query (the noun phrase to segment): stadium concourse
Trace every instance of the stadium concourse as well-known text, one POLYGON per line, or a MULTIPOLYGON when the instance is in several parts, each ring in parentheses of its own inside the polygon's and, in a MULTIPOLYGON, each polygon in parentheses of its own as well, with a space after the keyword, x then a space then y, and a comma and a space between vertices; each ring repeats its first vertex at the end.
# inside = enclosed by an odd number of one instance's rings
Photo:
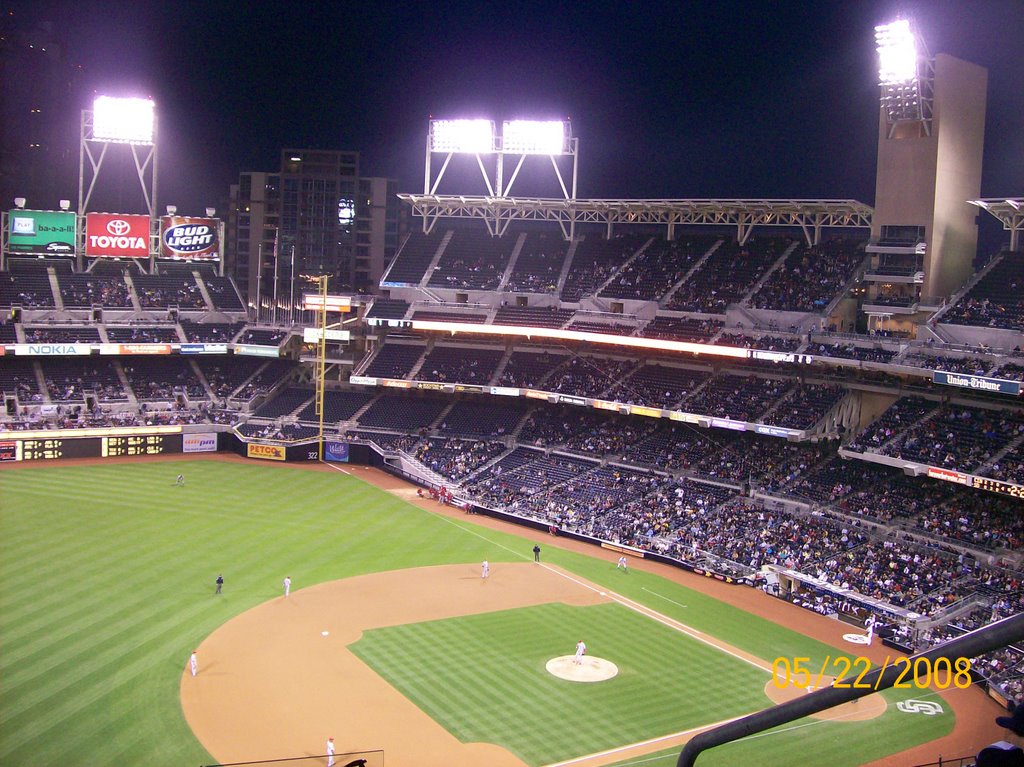
MULTIPOLYGON (((329 438, 361 445, 423 486, 446 487, 463 503, 565 533, 601 540, 763 589, 778 598, 860 626, 873 615, 884 639, 909 649, 923 647, 1024 608, 1021 569, 1024 415, 1018 402, 1024 367, 1018 318, 1024 315, 1022 293, 1000 287, 1024 284, 1024 260, 1018 252, 998 252, 921 326, 895 321, 862 333, 848 308, 870 270, 886 267, 855 238, 837 236, 810 247, 799 232, 756 234, 740 246, 731 232, 628 233, 609 239, 587 231, 571 242, 528 228, 493 239, 466 225, 409 235, 380 284, 387 296, 361 296, 350 348, 333 350, 322 416, 329 438)), ((293 313, 288 323, 253 323, 233 282, 208 265, 99 263, 83 274, 67 258, 12 258, 0 274, 0 305, 9 319, 0 324, 3 441, 108 427, 230 433, 243 444, 302 445, 320 430, 313 370, 301 331, 313 316, 293 313)), ((1021 696, 1024 653, 1012 646, 976 662, 984 684, 1006 700, 1021 696)))

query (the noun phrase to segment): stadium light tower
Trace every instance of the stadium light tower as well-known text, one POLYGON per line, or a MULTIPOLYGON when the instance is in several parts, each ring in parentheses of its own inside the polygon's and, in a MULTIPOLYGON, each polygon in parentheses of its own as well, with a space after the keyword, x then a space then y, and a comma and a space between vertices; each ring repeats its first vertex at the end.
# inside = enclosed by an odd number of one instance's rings
POLYGON ((156 209, 157 171, 157 123, 155 105, 151 99, 99 96, 94 100, 93 109, 82 111, 80 142, 80 164, 78 214, 83 215, 88 211, 89 203, 105 159, 111 146, 126 145, 132 157, 149 215, 153 218, 156 209), (86 188, 87 168, 89 180, 86 188))
POLYGON ((907 19, 898 19, 892 22, 875 27, 875 37, 879 60, 879 83, 881 90, 881 103, 892 133, 898 124, 917 123, 924 135, 930 135, 933 101, 934 67, 907 19))
POLYGON ((430 120, 426 146, 424 194, 432 195, 437 193, 437 189, 454 155, 467 154, 475 156, 489 195, 498 198, 508 197, 519 172, 528 156, 549 157, 564 199, 573 200, 576 195, 576 181, 578 140, 571 135, 571 124, 567 121, 508 120, 503 122, 501 135, 497 133, 495 121, 484 119, 430 120), (563 156, 572 156, 572 166, 569 187, 556 159, 563 156), (433 154, 444 154, 445 158, 436 176, 432 176, 432 158, 433 154), (517 164, 505 182, 505 157, 518 157, 517 164), (493 181, 484 163, 484 157, 495 157, 493 181))

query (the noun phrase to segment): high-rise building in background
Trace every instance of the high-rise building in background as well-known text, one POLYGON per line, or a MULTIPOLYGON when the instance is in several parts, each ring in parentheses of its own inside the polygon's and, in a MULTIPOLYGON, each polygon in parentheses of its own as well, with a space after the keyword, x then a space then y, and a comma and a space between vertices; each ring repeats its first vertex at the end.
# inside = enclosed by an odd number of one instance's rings
POLYGON ((60 41, 59 26, 51 22, 38 22, 12 12, 0 17, 0 204, 10 206, 14 197, 25 197, 31 207, 56 209, 60 199, 72 197, 77 185, 79 112, 77 107, 82 69, 67 60, 65 48, 60 41))
POLYGON ((251 306, 273 300, 276 269, 278 304, 289 301, 293 277, 296 294, 309 290, 316 277, 329 274, 331 291, 371 292, 397 249, 402 227, 396 180, 381 178, 360 178, 357 152, 311 149, 283 149, 278 172, 243 172, 231 192, 231 208, 228 214, 226 272, 235 278, 251 306))

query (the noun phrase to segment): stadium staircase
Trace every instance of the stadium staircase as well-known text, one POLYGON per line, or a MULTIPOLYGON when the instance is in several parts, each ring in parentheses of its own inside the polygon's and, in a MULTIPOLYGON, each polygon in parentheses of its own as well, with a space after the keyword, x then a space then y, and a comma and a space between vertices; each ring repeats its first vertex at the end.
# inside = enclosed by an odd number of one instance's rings
POLYGON ((695 272, 701 268, 705 263, 717 250, 724 242, 724 240, 717 240, 693 265, 678 282, 673 285, 664 295, 659 302, 659 307, 663 308, 668 306, 673 296, 683 284, 685 284, 695 272))
POLYGON ((863 277, 868 267, 870 259, 870 255, 865 254, 865 257, 850 277, 821 313, 823 317, 830 317, 835 312, 838 305, 849 293, 852 289, 863 277))
POLYGON ((129 289, 129 295, 132 303, 132 307, 135 312, 142 312, 142 307, 131 274, 131 270, 126 270, 124 273, 124 277, 129 289))
MULTIPOLYGON (((422 291, 426 291, 427 285, 447 247, 454 235, 454 230, 447 230, 438 247, 432 259, 428 265, 420 281, 418 286, 422 291)), ((440 301, 439 297, 434 299, 440 301)))
POLYGON ((783 266, 786 260, 795 249, 800 246, 800 241, 793 241, 756 282, 752 287, 738 302, 739 306, 744 307, 749 306, 750 301, 755 294, 761 289, 771 276, 783 266))
POLYGON ((998 254, 993 258, 980 270, 969 278, 961 288, 952 294, 944 306, 934 314, 930 320, 930 324, 934 328, 937 323, 941 322, 941 317, 969 293, 975 286, 979 282, 1005 258, 1005 254, 998 254))
POLYGON ((1024 443, 1024 435, 1013 440, 1007 444, 1000 450, 978 467, 974 472, 976 474, 984 474, 986 470, 994 466, 1007 454, 1016 449, 1024 443))
POLYGON ((215 310, 216 306, 210 295, 206 285, 201 276, 201 272, 193 270, 192 275, 200 291, 200 293, 205 303, 210 310, 215 310))
POLYGON ((512 275, 516 263, 528 236, 526 232, 521 232, 518 236, 516 243, 511 253, 508 263, 497 288, 497 292, 504 292, 512 275))
POLYGON ((137 408, 139 404, 138 399, 134 392, 124 371, 121 362, 115 359, 113 362, 113 367, 126 394, 129 402, 132 406, 137 408))
MULTIPOLYGON (((492 377, 488 382, 488 386, 497 386, 501 376, 513 353, 514 349, 512 345, 506 347, 492 377)), ((493 314, 489 315, 491 321, 493 319, 493 314)))
MULTIPOLYGON (((593 298, 598 299, 603 291, 619 277, 625 269, 642 256, 652 243, 654 238, 649 238, 624 262, 620 264, 604 282, 595 288, 593 298)), ((619 300, 617 299, 604 299, 607 300, 619 300)))
POLYGON ((47 274, 54 300, 56 311, 61 312, 65 309, 63 302, 58 279, 55 268, 49 267, 47 269, 47 274))
POLYGON ((43 374, 41 365, 37 360, 32 360, 32 368, 38 389, 42 396, 42 400, 44 404, 52 404, 49 395, 49 391, 44 374, 43 374))
POLYGON ((189 359, 187 362, 195 375, 202 385, 204 390, 206 393, 208 402, 216 402, 217 399, 212 388, 195 359, 189 359))
POLYGON ((436 344, 438 338, 434 337, 428 338, 428 340, 424 351, 409 371, 404 377, 408 380, 415 380, 425 361, 436 344))
POLYGON ((579 239, 571 241, 558 279, 556 293, 560 297, 572 265, 579 242, 579 239))

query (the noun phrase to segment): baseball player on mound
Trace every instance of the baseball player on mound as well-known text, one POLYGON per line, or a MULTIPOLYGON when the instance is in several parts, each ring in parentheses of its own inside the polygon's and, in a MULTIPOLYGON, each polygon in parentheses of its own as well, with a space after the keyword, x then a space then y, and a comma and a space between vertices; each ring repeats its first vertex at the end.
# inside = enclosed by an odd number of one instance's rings
POLYGON ((573 661, 573 665, 582 665, 582 659, 586 652, 586 645, 582 639, 577 642, 575 654, 573 661))

